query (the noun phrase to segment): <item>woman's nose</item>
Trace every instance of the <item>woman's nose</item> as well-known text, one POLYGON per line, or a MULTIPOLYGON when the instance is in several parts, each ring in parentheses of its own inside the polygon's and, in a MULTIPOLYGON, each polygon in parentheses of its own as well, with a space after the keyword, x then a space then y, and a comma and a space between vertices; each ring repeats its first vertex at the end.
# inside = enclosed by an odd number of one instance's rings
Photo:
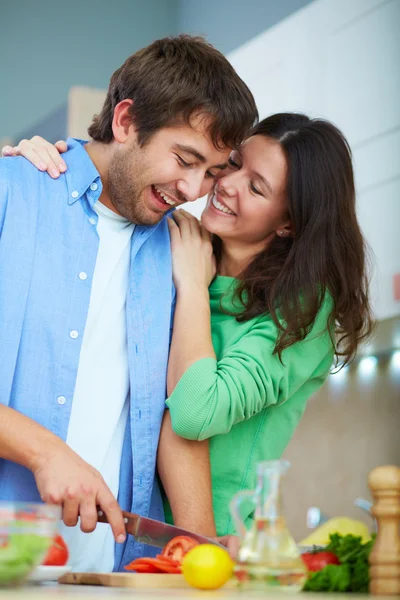
POLYGON ((236 177, 236 173, 229 173, 222 176, 218 179, 216 188, 230 196, 234 196, 237 192, 236 177))

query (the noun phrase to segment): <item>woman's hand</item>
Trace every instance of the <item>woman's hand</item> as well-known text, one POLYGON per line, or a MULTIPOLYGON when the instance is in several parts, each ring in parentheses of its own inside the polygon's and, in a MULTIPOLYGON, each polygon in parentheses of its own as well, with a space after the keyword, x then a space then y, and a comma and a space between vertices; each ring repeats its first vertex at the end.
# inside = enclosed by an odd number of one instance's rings
POLYGON ((224 546, 228 551, 231 557, 235 560, 237 560, 240 547, 240 537, 233 535, 226 535, 221 537, 213 538, 214 540, 224 546))
POLYGON ((174 211, 173 219, 168 219, 168 223, 171 240, 172 259, 173 269, 173 278, 177 290, 190 287, 203 290, 208 288, 216 273, 216 263, 212 248, 211 239, 209 232, 205 230, 194 216, 182 209, 174 211))
POLYGON ((2 149, 2 157, 23 156, 28 160, 38 169, 42 171, 47 171, 52 178, 58 178, 60 174, 67 170, 67 166, 62 159, 60 154, 64 153, 67 149, 67 145, 65 141, 57 141, 55 145, 50 143, 40 136, 33 136, 30 140, 24 139, 16 146, 4 146, 2 149))

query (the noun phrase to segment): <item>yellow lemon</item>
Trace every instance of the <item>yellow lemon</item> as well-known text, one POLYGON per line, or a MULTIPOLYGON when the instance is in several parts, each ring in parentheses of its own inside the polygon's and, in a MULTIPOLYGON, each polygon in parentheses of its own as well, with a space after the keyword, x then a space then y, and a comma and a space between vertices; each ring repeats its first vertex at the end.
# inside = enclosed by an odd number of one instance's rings
POLYGON ((233 573, 234 563, 226 550, 220 547, 210 544, 202 544, 190 550, 184 557, 182 565, 182 570, 185 580, 192 586, 199 589, 216 589, 222 586, 229 580, 233 573))

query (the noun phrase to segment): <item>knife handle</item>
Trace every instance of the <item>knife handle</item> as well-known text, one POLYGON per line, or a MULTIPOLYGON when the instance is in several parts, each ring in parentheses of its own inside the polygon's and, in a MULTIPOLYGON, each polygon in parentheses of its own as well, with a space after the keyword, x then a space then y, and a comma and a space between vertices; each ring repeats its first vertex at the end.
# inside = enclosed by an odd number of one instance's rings
MULTIPOLYGON (((97 514, 97 518, 98 522, 105 523, 109 523, 109 522, 106 515, 100 506, 96 506, 97 514)), ((121 511, 124 519, 124 523, 126 524, 128 522, 129 518, 137 517, 137 515, 134 515, 125 511, 121 511)))
POLYGON ((106 515, 100 506, 96 506, 98 521, 98 522, 107 523, 108 523, 108 520, 106 515))

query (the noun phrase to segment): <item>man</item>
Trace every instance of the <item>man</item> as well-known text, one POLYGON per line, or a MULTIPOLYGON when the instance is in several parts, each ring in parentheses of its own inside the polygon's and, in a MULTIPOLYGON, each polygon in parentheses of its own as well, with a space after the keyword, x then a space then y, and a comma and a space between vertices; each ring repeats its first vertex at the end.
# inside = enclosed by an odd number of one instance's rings
POLYGON ((157 445, 165 398, 167 361, 173 304, 169 235, 165 217, 171 208, 207 194, 217 173, 225 166, 230 150, 242 140, 257 117, 253 96, 223 56, 201 39, 183 36, 157 41, 132 56, 113 74, 103 109, 88 130, 94 142, 73 141, 64 157, 69 169, 60 179, 52 180, 24 160, 0 161, 0 500, 44 501, 62 505, 64 525, 75 526, 80 515, 82 534, 77 527, 62 530, 71 551, 72 567, 81 570, 119 570, 144 550, 129 537, 126 541, 120 507, 155 519, 163 516, 159 491, 154 479, 157 445), (108 526, 96 527, 98 504, 109 518, 116 546, 108 526))

